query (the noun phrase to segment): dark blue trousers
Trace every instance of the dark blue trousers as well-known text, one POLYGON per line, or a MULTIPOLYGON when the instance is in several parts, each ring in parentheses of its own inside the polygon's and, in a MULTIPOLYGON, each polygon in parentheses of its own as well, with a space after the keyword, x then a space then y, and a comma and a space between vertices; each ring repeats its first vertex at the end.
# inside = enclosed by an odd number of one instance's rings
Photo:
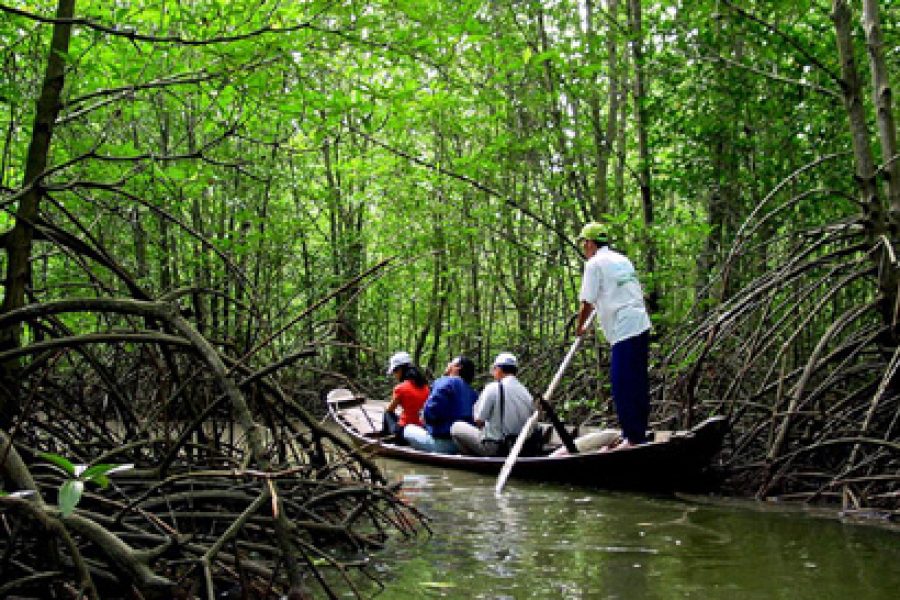
POLYGON ((613 398, 623 436, 633 444, 645 443, 649 412, 648 365, 649 343, 649 330, 641 334, 616 343, 612 346, 611 353, 610 375, 613 398))

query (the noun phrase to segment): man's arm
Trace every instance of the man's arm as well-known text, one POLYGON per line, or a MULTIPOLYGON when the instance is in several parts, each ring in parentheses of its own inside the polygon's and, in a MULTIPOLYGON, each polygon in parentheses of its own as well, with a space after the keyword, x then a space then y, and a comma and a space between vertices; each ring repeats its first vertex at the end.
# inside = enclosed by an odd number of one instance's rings
POLYGON ((578 317, 578 322, 576 330, 576 335, 580 337, 585 333, 584 324, 588 317, 594 309, 593 305, 585 301, 581 301, 578 317))
POLYGON ((485 422, 489 419, 492 413, 494 402, 494 397, 497 394, 492 394, 492 390, 496 389, 496 385, 492 383, 486 386, 482 391, 480 396, 474 407, 473 414, 475 425, 480 428, 484 426, 485 422))

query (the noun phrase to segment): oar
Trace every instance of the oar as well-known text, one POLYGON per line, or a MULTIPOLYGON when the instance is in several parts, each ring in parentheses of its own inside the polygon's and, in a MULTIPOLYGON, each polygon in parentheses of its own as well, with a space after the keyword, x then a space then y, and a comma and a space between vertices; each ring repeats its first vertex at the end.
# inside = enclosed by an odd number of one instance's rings
MULTIPOLYGON (((519 455, 526 440, 535 426, 540 412, 536 409, 526 422, 516 440, 500 472, 495 488, 495 494, 501 494, 503 488, 519 455)), ((583 336, 577 336, 543 396, 540 405, 551 408, 549 412, 553 412, 549 401, 579 346, 583 336)), ((577 453, 577 449, 562 424, 554 418, 554 426, 558 426, 558 430, 566 445, 570 453, 577 453)), ((583 331, 587 329, 594 317, 596 311, 592 311, 585 321, 583 331)))

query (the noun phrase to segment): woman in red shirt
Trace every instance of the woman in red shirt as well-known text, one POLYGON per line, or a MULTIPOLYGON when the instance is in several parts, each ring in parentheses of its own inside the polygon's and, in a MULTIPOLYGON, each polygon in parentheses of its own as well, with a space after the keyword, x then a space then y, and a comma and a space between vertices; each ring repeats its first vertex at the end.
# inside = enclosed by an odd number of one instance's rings
POLYGON ((392 375, 399 383, 393 388, 392 398, 385 410, 383 424, 383 431, 385 435, 395 435, 397 440, 403 440, 402 430, 408 424, 422 425, 421 412, 430 391, 425 378, 417 367, 413 363, 408 353, 404 352, 398 352, 391 357, 387 371, 387 375, 392 375), (394 412, 399 406, 402 411, 399 416, 394 412))

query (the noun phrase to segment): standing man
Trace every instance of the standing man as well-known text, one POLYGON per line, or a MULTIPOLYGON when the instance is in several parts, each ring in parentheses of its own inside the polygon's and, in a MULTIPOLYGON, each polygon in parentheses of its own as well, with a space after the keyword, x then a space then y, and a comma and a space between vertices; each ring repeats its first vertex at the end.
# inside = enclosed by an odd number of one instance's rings
POLYGON ((502 456, 508 454, 509 446, 506 442, 508 436, 517 436, 534 410, 532 395, 517 378, 517 359, 512 353, 504 352, 498 355, 493 363, 492 374, 495 381, 486 385, 474 407, 474 425, 460 421, 452 424, 451 435, 462 453, 483 456, 502 456))
POLYGON ((642 290, 631 262, 623 255, 610 249, 608 235, 604 226, 592 221, 583 227, 579 236, 586 260, 579 298, 580 306, 576 335, 583 335, 585 322, 592 311, 596 309, 602 331, 611 346, 610 377, 613 398, 624 440, 617 448, 645 443, 649 412, 648 365, 650 320, 645 307, 642 290))
POLYGON ((449 362, 442 377, 438 378, 433 384, 423 410, 424 426, 409 424, 403 429, 403 436, 410 445, 419 450, 447 454, 457 454, 458 449, 451 436, 450 429, 455 421, 473 422, 473 407, 478 396, 471 386, 475 373, 475 366, 472 360, 464 356, 458 356, 449 362))

